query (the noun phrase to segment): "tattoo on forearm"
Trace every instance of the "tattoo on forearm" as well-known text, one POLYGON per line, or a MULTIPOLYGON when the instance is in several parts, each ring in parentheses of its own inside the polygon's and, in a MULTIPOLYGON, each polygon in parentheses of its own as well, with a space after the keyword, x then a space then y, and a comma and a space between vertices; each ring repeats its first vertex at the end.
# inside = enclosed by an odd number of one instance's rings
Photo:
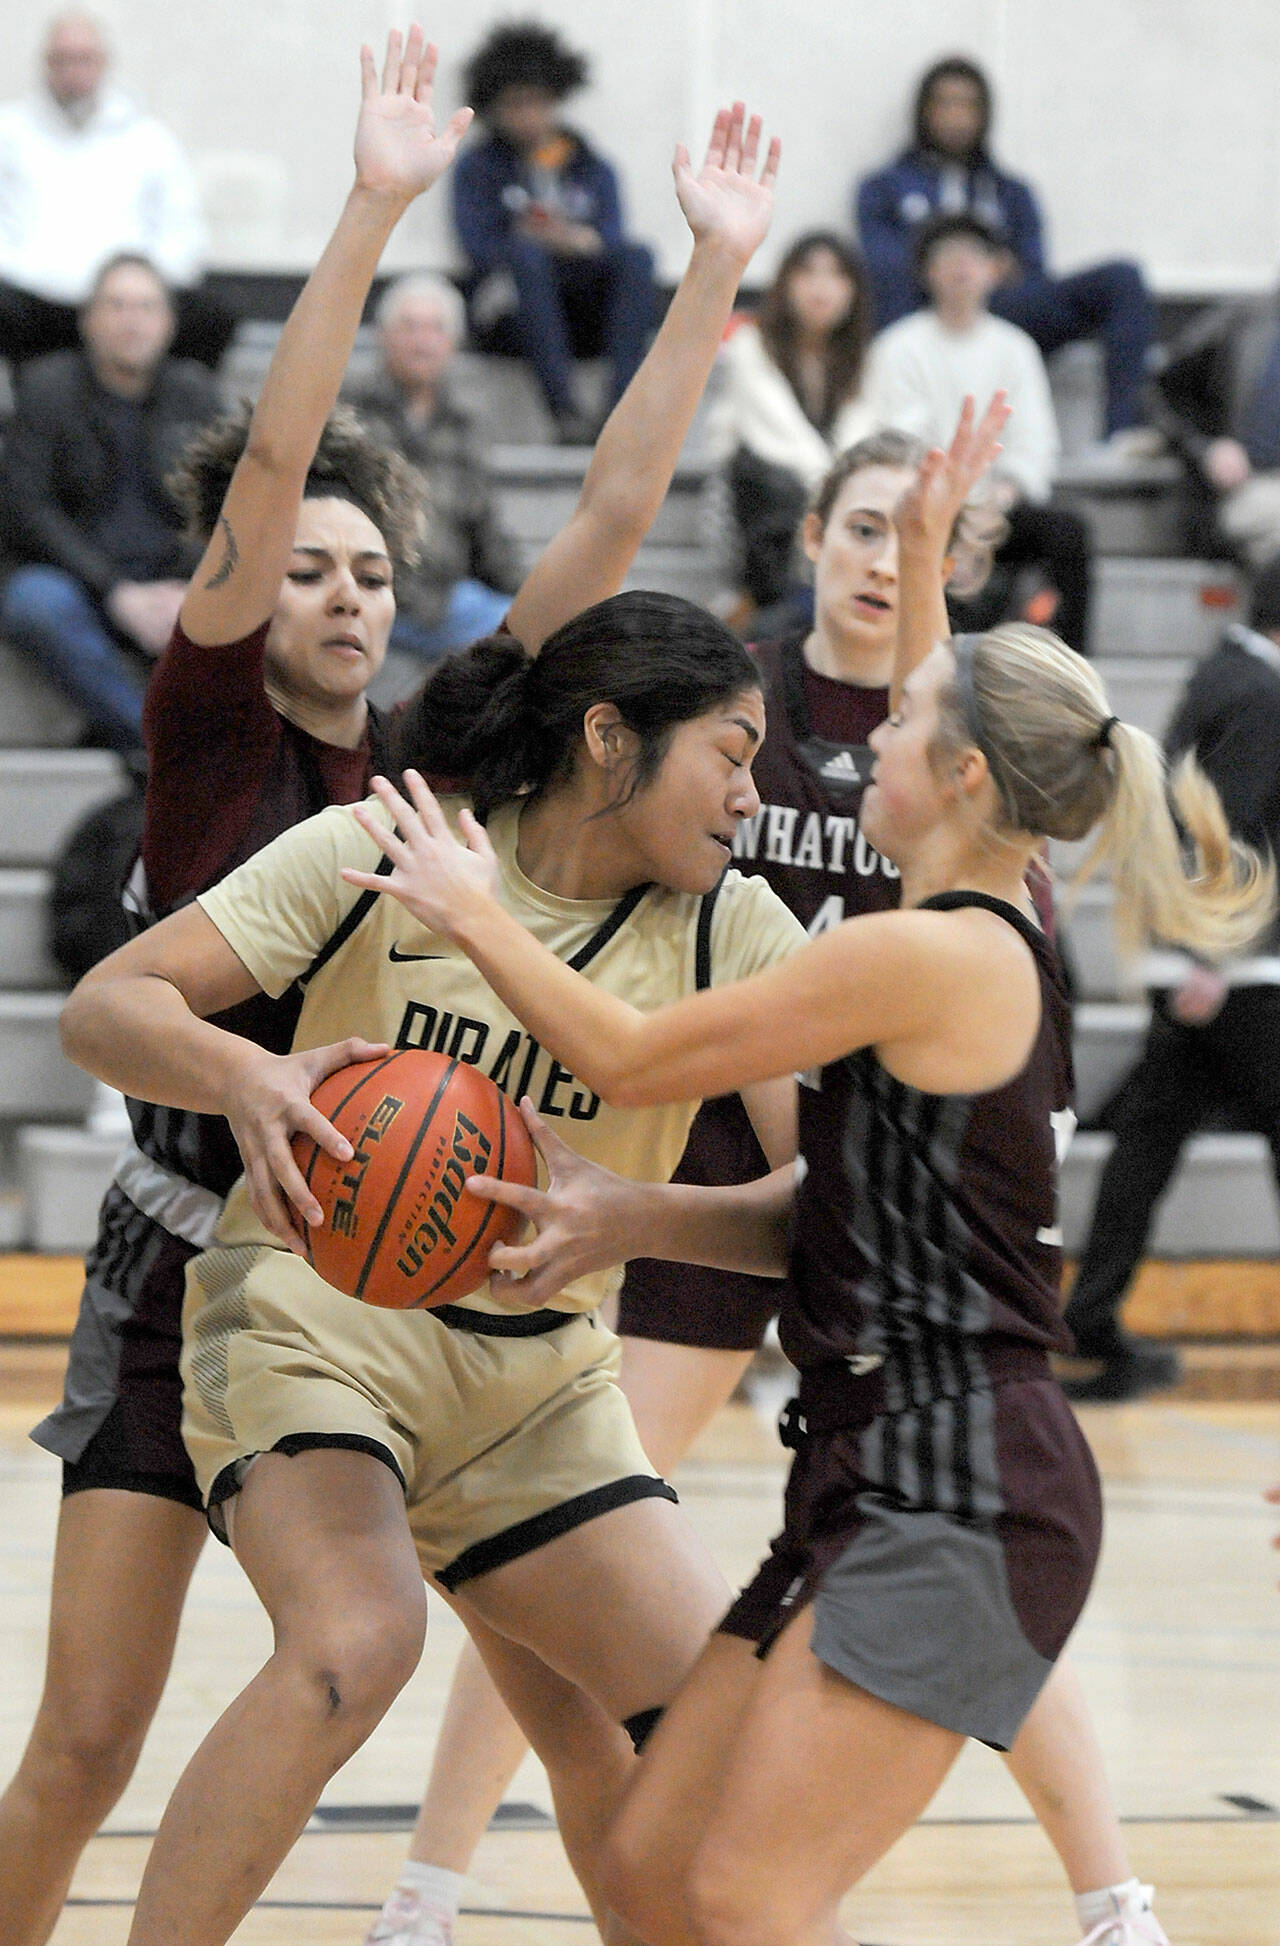
POLYGON ((219 519, 219 525, 223 533, 224 541, 224 555, 222 561, 205 585, 207 590, 214 590, 225 584, 238 565, 239 549, 231 526, 224 514, 219 519))

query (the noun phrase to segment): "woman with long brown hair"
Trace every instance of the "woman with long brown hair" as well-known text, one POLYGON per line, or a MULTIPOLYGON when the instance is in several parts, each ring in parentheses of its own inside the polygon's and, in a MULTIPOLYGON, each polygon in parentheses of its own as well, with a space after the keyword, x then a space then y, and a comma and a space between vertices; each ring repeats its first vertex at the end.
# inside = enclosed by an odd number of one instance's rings
POLYGON ((861 263, 846 241, 833 232, 813 231, 799 237, 786 252, 756 319, 741 322, 727 341, 720 360, 721 388, 712 417, 711 440, 724 457, 732 508, 742 547, 742 583, 756 608, 765 610, 799 588, 795 539, 810 496, 838 454, 873 430, 873 415, 862 397, 863 370, 871 329, 871 302, 861 263))

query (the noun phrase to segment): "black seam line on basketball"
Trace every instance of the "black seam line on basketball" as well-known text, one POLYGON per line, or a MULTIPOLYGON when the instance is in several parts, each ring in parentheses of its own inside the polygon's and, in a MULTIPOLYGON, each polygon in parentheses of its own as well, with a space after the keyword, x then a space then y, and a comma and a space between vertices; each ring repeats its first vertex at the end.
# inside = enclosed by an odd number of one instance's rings
MULTIPOLYGON (((316 975, 349 939, 381 895, 367 888, 361 894, 345 918, 312 960, 307 969, 298 976, 297 984, 305 989, 316 975)), ((384 854, 375 868, 375 875, 388 876, 393 869, 392 860, 384 854)))
POLYGON ((711 987, 711 955, 710 940, 712 921, 716 904, 728 867, 726 866, 715 886, 701 900, 696 936, 695 961, 695 987, 699 992, 711 987))
POLYGON ((371 1244, 358 1278, 354 1295, 363 1299, 364 1288, 401 1192, 429 1129, 436 1110, 459 1064, 456 1060, 451 1059, 424 1114, 420 1119, 418 1128, 400 1171, 387 1198, 371 1244))
POLYGON ((648 882, 632 888, 618 903, 608 917, 580 950, 567 961, 570 970, 581 971, 601 951, 627 920, 651 887, 648 882))
MULTIPOLYGON (((394 1052, 377 1063, 371 1071, 365 1073, 335 1107, 328 1119, 332 1121, 334 1116, 340 1114, 357 1095, 366 1083, 374 1079, 388 1063, 396 1058, 394 1052)), ((303 1175, 307 1188, 311 1189, 313 1172, 322 1152, 319 1143, 313 1139, 313 1154, 303 1175)), ((314 1254, 310 1225, 303 1224, 303 1239, 307 1262, 314 1269, 314 1254)))
MULTIPOLYGON (((476 1232, 461 1254, 453 1259, 450 1264, 422 1296, 416 1299, 410 1308, 428 1308, 430 1297, 444 1284, 448 1282, 479 1248, 498 1213, 498 1204, 488 1203, 476 1232)), ((500 1143, 496 1176, 501 1179, 505 1156, 506 1145, 505 1132, 508 1107, 505 1095, 498 1090, 500 1143)))
POLYGON ((647 1475, 631 1475, 573 1497, 469 1547, 433 1577, 449 1592, 470 1580, 528 1554, 556 1538, 616 1508, 647 1498, 662 1498, 678 1504, 678 1494, 664 1479, 647 1475))

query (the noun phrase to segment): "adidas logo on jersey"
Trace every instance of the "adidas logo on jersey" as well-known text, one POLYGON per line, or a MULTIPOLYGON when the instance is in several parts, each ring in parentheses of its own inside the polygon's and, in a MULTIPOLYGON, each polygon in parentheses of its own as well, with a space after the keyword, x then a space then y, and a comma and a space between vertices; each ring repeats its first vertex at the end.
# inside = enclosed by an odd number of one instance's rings
POLYGON ((864 781, 862 771, 858 762, 851 750, 845 748, 821 765, 819 776, 825 780, 846 785, 851 787, 864 781))

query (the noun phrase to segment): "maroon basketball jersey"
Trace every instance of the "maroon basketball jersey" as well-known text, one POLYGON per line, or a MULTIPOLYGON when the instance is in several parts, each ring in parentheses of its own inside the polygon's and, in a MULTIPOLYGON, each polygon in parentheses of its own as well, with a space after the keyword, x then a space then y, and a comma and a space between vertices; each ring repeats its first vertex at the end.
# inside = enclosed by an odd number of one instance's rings
POLYGON ((1069 1006, 1053 947, 1015 907, 965 890, 925 900, 924 909, 984 906, 1014 925, 1035 958, 1041 989, 1041 1023, 1022 1072, 998 1089, 967 1095, 930 1095, 892 1078, 868 1048, 824 1066, 817 1086, 801 1086, 800 1143, 804 1166, 796 1204, 793 1248, 780 1325, 782 1346, 800 1368, 847 1360, 854 1371, 881 1367, 886 1414, 900 1413, 931 1398, 959 1396, 983 1381, 985 1352, 1011 1340, 1043 1348, 1070 1348, 1058 1314, 1061 1247, 1057 1208, 1057 1164, 1074 1122, 1069 1006))
POLYGON ((756 647, 767 713, 767 735, 752 771, 762 803, 758 814, 738 827, 733 862, 745 874, 761 874, 813 935, 858 913, 895 908, 899 899, 899 871, 867 842, 860 829, 861 804, 873 760, 868 737, 888 713, 888 688, 856 686, 819 675, 804 663, 802 637, 756 647))

